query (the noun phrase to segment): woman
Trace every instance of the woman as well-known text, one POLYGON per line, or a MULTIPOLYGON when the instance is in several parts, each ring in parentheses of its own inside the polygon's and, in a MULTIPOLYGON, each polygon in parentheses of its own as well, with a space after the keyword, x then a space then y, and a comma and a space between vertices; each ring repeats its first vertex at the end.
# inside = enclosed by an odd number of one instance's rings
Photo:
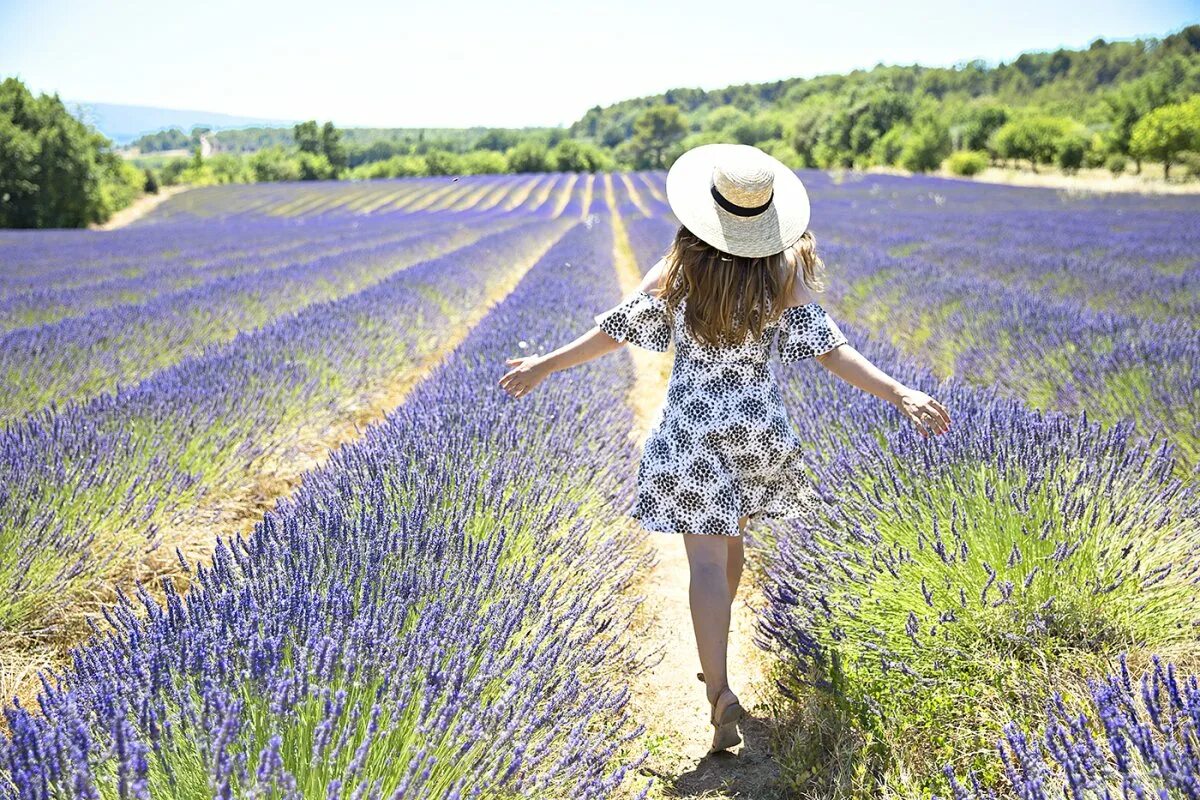
POLYGON ((666 255, 647 272, 638 288, 618 305, 594 317, 597 325, 573 342, 544 355, 508 359, 509 370, 498 382, 508 394, 521 398, 552 373, 592 360, 629 342, 661 353, 674 343, 675 358, 664 404, 643 449, 632 515, 648 530, 682 534, 690 568, 689 601, 714 731, 711 753, 740 743, 736 727, 744 712, 728 684, 726 659, 731 607, 743 569, 743 532, 750 518, 793 518, 811 512, 820 501, 802 468, 802 446, 789 422, 769 359, 774 351, 784 363, 811 358, 849 384, 896 405, 924 436, 947 432, 951 420, 945 407, 927 394, 899 383, 859 354, 811 293, 821 291, 821 264, 809 226, 810 210, 807 193, 798 175, 757 147, 714 143, 692 149, 675 161, 667 175, 667 200, 681 224, 666 255))

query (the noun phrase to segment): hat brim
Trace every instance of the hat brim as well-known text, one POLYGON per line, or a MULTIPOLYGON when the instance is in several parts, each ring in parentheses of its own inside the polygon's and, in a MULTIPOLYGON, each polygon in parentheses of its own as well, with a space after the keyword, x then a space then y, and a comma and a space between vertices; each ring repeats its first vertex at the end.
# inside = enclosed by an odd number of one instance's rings
POLYGON ((764 257, 778 253, 793 245, 808 228, 810 217, 810 204, 806 189, 798 176, 779 160, 751 146, 731 143, 712 143, 686 150, 672 165, 666 177, 666 194, 669 205, 680 223, 702 240, 723 252, 746 257, 764 257), (735 149, 755 149, 772 162, 775 169, 773 183, 774 193, 767 209, 755 216, 739 216, 719 206, 711 194, 713 166, 735 149))

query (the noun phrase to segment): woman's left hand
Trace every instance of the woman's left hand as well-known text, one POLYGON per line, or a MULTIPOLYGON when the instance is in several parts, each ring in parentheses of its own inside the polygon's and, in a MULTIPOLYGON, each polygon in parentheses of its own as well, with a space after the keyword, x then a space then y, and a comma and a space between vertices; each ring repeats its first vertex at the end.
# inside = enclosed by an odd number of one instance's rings
POLYGON ((543 361, 542 356, 533 356, 510 358, 506 359, 506 364, 512 367, 499 381, 499 385, 510 395, 516 398, 522 397, 534 389, 546 376, 546 371, 540 366, 543 361))
POLYGON ((915 389, 905 388, 896 404, 905 416, 915 423, 923 437, 928 437, 930 433, 941 434, 949 430, 950 422, 949 414, 943 405, 924 392, 915 389))

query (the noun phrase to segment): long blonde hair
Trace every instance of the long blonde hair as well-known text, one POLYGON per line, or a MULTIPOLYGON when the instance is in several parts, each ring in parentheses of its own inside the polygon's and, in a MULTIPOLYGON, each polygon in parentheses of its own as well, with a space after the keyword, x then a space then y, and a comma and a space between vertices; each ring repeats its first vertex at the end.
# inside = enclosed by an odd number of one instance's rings
POLYGON ((749 334, 761 340, 764 328, 781 315, 799 272, 804 285, 816 293, 824 290, 822 277, 825 266, 817 254, 815 237, 807 230, 790 249, 765 257, 744 257, 723 252, 705 242, 681 224, 666 254, 661 296, 666 300, 670 319, 683 299, 687 300, 684 317, 689 331, 702 343, 715 346, 742 343, 749 334))

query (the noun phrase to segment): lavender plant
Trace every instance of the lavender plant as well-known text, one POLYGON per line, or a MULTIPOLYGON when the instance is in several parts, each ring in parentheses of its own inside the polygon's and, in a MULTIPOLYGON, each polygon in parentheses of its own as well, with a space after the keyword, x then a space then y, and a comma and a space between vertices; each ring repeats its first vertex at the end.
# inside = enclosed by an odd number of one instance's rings
POLYGON ((634 604, 623 588, 647 552, 623 524, 617 533, 614 497, 628 495, 632 473, 631 418, 622 398, 633 380, 628 362, 583 367, 517 407, 487 377, 516 348, 549 346, 588 320, 597 303, 615 303, 610 230, 603 214, 577 225, 398 410, 356 444, 343 448, 247 538, 222 542, 210 567, 197 566, 192 591, 159 607, 148 596, 127 600, 107 615, 113 629, 77 651, 70 671, 47 679, 39 714, 15 706, 6 712, 12 734, 0 750, 13 790, 20 797, 91 797, 102 791, 121 796, 319 796, 326 797, 609 796, 640 758, 627 756, 630 739, 639 733, 625 714, 626 688, 608 683, 605 666, 636 657, 622 636, 634 604))
MULTIPOLYGON (((1122 655, 1118 672, 1091 682, 1087 705, 1069 704, 1057 693, 1046 708, 1046 723, 1037 737, 1016 723, 1007 724, 998 747, 1007 780, 1006 792, 1025 800, 1049 800, 1066 797, 1076 800, 1107 800, 1114 797, 1139 798, 1200 798, 1200 682, 1194 674, 1180 675, 1175 665, 1155 656, 1149 669, 1136 682, 1132 679, 1126 658, 1122 655)), ((955 800, 996 800, 997 792, 984 788, 975 774, 960 781, 952 767, 946 770, 955 800)))

